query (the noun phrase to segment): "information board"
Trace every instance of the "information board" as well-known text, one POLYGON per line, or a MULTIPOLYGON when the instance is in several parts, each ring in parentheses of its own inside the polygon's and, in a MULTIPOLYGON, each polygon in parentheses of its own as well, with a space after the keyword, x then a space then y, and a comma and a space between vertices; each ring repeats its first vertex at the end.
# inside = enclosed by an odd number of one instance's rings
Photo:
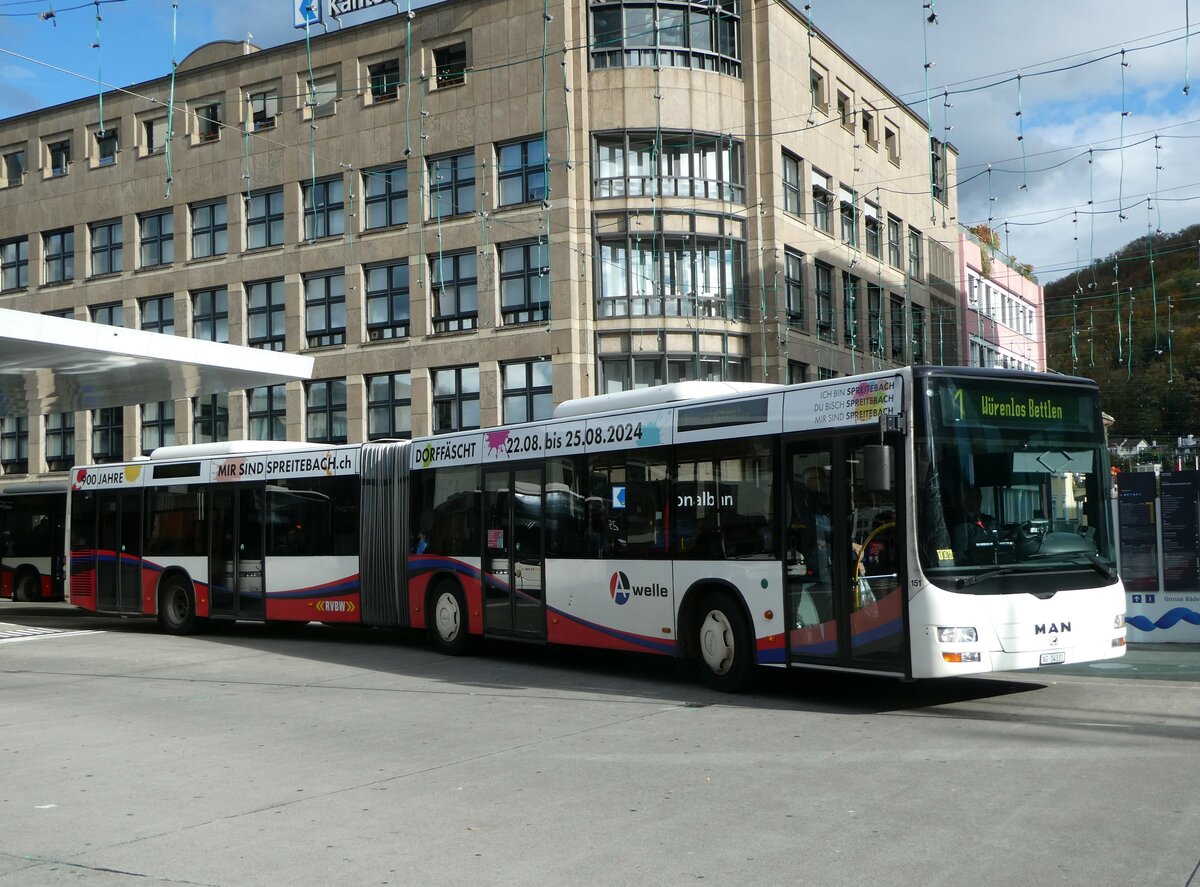
POLYGON ((1200 491, 1200 472, 1186 471, 1160 475, 1162 527, 1163 591, 1195 591, 1200 585, 1200 517, 1198 513, 1198 495, 1200 491))
POLYGON ((1158 565, 1156 496, 1157 477, 1152 473, 1131 472, 1117 475, 1118 501, 1118 515, 1120 538, 1120 572, 1127 591, 1158 591, 1158 565))

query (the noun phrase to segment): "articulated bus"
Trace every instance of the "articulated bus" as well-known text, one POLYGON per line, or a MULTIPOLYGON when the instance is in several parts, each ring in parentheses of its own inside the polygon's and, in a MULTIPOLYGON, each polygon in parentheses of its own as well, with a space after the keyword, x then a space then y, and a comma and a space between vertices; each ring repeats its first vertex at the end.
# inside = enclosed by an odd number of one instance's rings
POLYGON ((1115 569, 1109 476, 1097 387, 1090 380, 1010 371, 912 367, 793 386, 687 382, 566 402, 550 420, 411 440, 343 446, 232 443, 163 448, 141 462, 78 467, 71 476, 69 600, 88 611, 156 616, 165 631, 184 634, 218 619, 290 620, 406 627, 427 631, 435 647, 456 655, 478 636, 683 656, 717 689, 739 689, 758 666, 830 669, 923 679, 1120 657, 1125 652, 1124 591, 1115 569))
POLYGON ((67 482, 16 483, 0 488, 0 597, 18 601, 62 601, 64 594, 67 482))

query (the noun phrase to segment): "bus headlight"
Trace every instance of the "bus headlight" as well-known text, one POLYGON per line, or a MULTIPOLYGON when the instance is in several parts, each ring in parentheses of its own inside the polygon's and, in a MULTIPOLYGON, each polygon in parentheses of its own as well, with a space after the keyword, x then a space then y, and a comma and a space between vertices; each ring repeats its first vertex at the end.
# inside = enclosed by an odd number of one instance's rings
POLYGON ((976 643, 978 639, 977 629, 973 627, 947 627, 939 626, 937 629, 937 635, 939 643, 976 643))

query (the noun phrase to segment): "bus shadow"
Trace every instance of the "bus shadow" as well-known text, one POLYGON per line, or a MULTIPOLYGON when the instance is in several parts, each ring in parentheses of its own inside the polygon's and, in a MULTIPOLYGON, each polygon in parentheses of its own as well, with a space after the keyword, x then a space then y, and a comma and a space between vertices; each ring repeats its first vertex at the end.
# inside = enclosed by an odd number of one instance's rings
MULTIPOLYGON (((449 658, 431 649, 423 632, 320 624, 225 622, 185 639, 189 642, 217 645, 330 664, 339 668, 435 682, 440 691, 486 694, 548 694, 563 697, 631 697, 636 701, 699 707, 712 705, 769 710, 795 710, 844 714, 869 714, 918 710, 1036 691, 1046 686, 1035 681, 1015 681, 996 676, 907 683, 893 678, 802 669, 759 669, 752 687, 739 695, 722 693, 703 686, 690 663, 654 655, 487 640, 476 641, 469 655, 449 658)), ((67 630, 91 630, 162 637, 153 618, 98 617, 63 604, 0 606, 0 623, 67 630)), ((330 679, 336 683, 354 682, 344 673, 330 679)))

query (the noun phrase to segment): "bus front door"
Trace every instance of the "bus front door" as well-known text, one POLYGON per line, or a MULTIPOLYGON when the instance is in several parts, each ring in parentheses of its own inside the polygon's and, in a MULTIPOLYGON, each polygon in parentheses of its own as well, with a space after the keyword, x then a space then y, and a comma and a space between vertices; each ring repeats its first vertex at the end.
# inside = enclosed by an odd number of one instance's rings
MULTIPOLYGON (((792 661, 902 673, 906 666, 904 580, 896 504, 897 490, 882 492, 867 488, 864 447, 879 440, 876 434, 849 436, 816 442, 796 441, 787 446, 787 484, 788 512, 786 572, 789 654, 792 661)), ((901 476, 893 465, 893 477, 901 476)))
POLYGON ((210 593, 210 610, 213 615, 257 619, 265 618, 265 602, 263 564, 263 505, 264 491, 260 486, 232 485, 211 492, 210 593))
POLYGON ((528 638, 544 638, 546 634, 545 598, 543 581, 544 565, 543 531, 544 517, 544 469, 539 467, 488 469, 484 477, 484 547, 483 568, 485 633, 528 638))
POLYGON ((141 612, 142 494, 140 490, 132 491, 101 491, 96 493, 97 525, 96 574, 98 608, 103 611, 118 612, 141 612))

